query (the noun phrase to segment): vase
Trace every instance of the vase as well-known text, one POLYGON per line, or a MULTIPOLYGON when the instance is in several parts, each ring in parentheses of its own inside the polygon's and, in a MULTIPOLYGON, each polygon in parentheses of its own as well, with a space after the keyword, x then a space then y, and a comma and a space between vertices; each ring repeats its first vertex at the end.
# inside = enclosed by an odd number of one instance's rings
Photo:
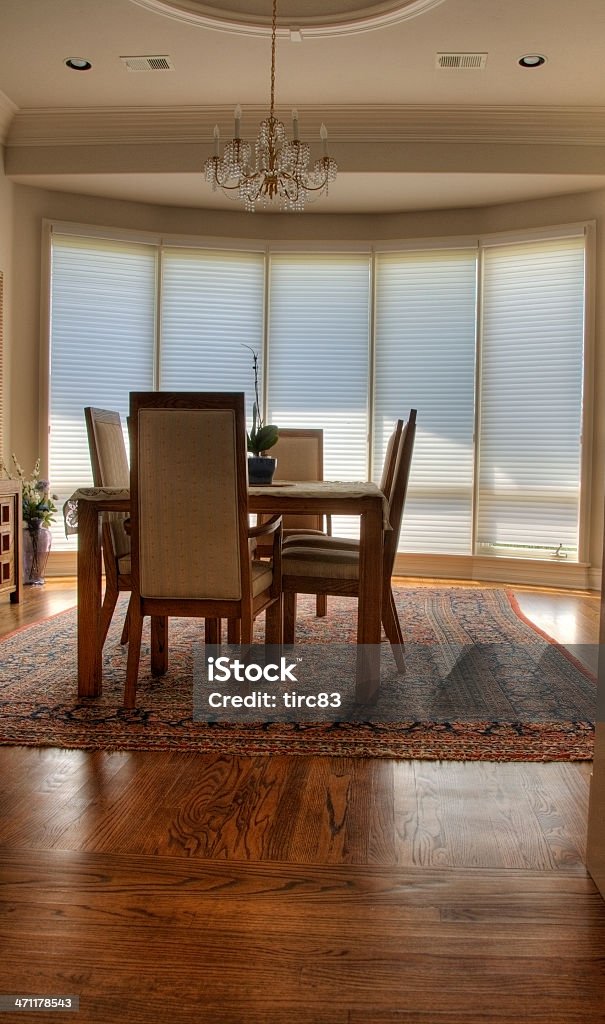
POLYGON ((41 585, 45 583, 44 576, 51 546, 52 535, 50 529, 42 525, 25 525, 23 529, 23 585, 41 585))
POLYGON ((248 481, 250 485, 268 485, 272 483, 273 477, 277 464, 277 459, 269 456, 256 456, 252 455, 248 457, 248 481))

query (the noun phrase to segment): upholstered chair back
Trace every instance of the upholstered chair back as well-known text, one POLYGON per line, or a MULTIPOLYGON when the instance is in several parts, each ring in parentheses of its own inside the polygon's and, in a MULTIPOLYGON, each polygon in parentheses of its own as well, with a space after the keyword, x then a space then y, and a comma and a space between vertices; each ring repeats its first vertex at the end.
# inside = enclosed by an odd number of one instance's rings
MULTIPOLYGON (((157 404, 137 407, 136 423, 130 422, 133 445, 133 463, 131 471, 131 501, 136 509, 137 529, 133 531, 133 547, 139 545, 133 566, 138 563, 139 590, 142 598, 201 600, 239 600, 242 596, 242 580, 250 571, 247 541, 246 448, 244 394, 220 396, 204 393, 197 395, 201 408, 164 407, 161 393, 155 393, 157 404)), ((196 395, 183 394, 183 399, 195 404, 196 395)))
MULTIPOLYGON (((277 444, 267 453, 278 459, 274 479, 276 483, 280 481, 319 481, 323 479, 323 430, 307 428, 280 428, 277 444)), ((288 514, 283 517, 284 530, 323 530, 322 516, 288 514)))

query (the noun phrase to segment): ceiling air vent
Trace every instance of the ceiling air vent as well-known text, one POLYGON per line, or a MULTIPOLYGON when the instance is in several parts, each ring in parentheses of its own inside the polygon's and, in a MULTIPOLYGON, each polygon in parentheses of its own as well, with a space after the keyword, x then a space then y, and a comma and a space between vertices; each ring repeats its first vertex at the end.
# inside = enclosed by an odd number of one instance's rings
POLYGON ((129 71, 155 71, 172 70, 174 66, 169 56, 165 55, 145 55, 143 56, 121 56, 120 59, 129 71))
POLYGON ((488 53, 458 53, 438 53, 436 56, 436 68, 443 69, 465 70, 469 69, 480 70, 485 69, 488 53))

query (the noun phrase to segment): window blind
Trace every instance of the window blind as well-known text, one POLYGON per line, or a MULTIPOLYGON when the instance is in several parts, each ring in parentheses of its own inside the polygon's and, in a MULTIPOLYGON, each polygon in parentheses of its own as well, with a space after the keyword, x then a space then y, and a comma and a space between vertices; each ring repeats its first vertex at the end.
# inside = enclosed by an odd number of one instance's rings
MULTIPOLYGON (((270 261, 268 400, 269 421, 281 426, 322 427, 324 431, 324 475, 325 479, 364 480, 368 478, 367 452, 368 420, 370 277, 370 258, 368 254, 288 254, 273 255, 270 261)), ((354 535, 360 526, 356 517, 339 517, 333 529, 341 535, 354 535)))
MULTIPOLYGON (((83 408, 89 405, 120 411, 125 429, 130 390, 149 390, 153 388, 154 317, 155 309, 156 249, 150 245, 91 238, 54 235, 52 239, 49 476, 52 490, 59 495, 59 508, 77 486, 93 483, 83 408)), ((53 549, 58 550, 74 549, 74 540, 66 541, 60 514, 53 527, 53 549)))
POLYGON ((477 524, 477 553, 512 554, 544 557, 562 545, 569 557, 578 557, 578 537, 583 361, 584 300, 584 237, 575 237, 488 247, 484 250, 480 388, 481 398, 477 524))
POLYGON ((263 253, 174 248, 166 247, 162 253, 162 277, 159 387, 164 390, 246 391, 250 416, 254 397, 252 355, 247 345, 259 354, 259 365, 262 369, 264 298, 264 257, 263 253))
POLYGON ((377 254, 376 261, 376 337, 373 442, 373 477, 379 480, 388 438, 397 417, 405 418, 411 407, 418 410, 418 425, 399 548, 408 552, 443 552, 466 554, 471 552, 473 477, 473 444, 475 400, 476 298, 477 250, 464 248, 377 254))

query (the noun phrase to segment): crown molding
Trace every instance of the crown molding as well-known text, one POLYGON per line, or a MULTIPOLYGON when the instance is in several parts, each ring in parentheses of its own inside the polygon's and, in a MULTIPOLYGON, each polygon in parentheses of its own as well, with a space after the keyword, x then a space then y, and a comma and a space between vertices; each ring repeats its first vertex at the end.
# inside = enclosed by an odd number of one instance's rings
MULTIPOLYGON (((338 105, 304 106, 298 105, 301 135, 307 142, 319 138, 319 127, 322 121, 329 125, 330 141, 342 143, 388 143, 401 142, 539 145, 605 146, 605 107, 556 107, 387 105, 338 105)), ((0 128, 4 119, 10 126, 6 140, 8 148, 113 145, 212 144, 214 125, 218 123, 224 136, 231 136, 234 110, 226 106, 47 108, 20 110, 0 93, 0 128)), ((251 139, 256 133, 259 121, 267 114, 266 105, 245 107, 242 120, 242 135, 251 139)), ((282 108, 276 112, 288 124, 291 110, 282 108)))
POLYGON ((6 143, 10 127, 15 115, 18 111, 18 107, 0 90, 0 146, 6 143))
MULTIPOLYGON (((278 36, 288 36, 293 29, 300 30, 305 37, 326 38, 366 32, 391 26, 422 14, 444 2, 439 0, 375 0, 373 3, 364 3, 349 11, 330 10, 328 5, 319 13, 309 15, 304 13, 304 5, 291 15, 287 13, 278 19, 278 36)), ((249 13, 249 3, 248 10, 229 10, 227 3, 216 7, 201 0, 130 0, 134 4, 169 18, 189 23, 207 29, 250 36, 265 36, 271 33, 271 16, 266 13, 249 13)))

